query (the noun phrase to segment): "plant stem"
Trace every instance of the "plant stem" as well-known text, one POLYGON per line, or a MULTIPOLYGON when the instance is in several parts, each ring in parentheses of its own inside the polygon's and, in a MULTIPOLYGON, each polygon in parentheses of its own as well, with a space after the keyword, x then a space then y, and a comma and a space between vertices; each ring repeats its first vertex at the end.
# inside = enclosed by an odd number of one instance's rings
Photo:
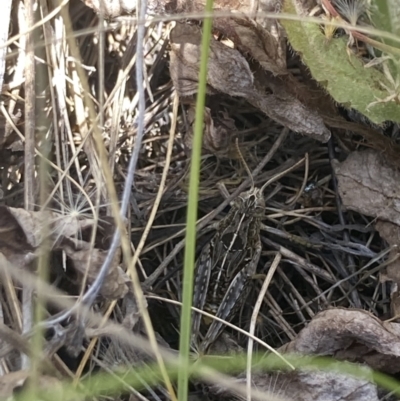
MULTIPOLYGON (((191 161, 187 216, 187 227, 185 239, 185 245, 184 264, 182 306, 180 333, 180 366, 178 376, 178 397, 179 401, 186 401, 188 397, 189 365, 190 342, 191 330, 191 308, 193 296, 194 267, 195 263, 195 251, 198 193, 202 142, 203 124, 207 76, 207 65, 209 53, 209 45, 211 37, 212 19, 208 17, 204 19, 201 53, 201 59, 199 75, 199 84, 196 105, 196 110, 192 151, 191 161)), ((207 0, 205 11, 212 12, 213 0, 207 0)))

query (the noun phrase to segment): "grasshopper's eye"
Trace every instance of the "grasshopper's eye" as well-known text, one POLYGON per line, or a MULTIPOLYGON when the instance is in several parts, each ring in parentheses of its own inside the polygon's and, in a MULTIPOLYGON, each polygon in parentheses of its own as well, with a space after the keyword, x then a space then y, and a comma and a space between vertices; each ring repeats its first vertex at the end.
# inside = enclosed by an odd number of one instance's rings
POLYGON ((265 207, 265 201, 263 197, 259 197, 261 198, 258 198, 256 204, 256 208, 260 208, 264 209, 265 207))
POLYGON ((256 208, 255 212, 256 216, 261 217, 263 217, 265 214, 265 207, 259 207, 261 206, 257 207, 256 208))

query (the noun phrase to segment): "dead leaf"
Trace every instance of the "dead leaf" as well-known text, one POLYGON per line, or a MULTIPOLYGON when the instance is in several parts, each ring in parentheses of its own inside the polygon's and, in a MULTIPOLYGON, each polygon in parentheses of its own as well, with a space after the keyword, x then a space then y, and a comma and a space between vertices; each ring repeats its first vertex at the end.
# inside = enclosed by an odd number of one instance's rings
MULTIPOLYGON (((95 223, 95 219, 89 218, 84 218, 67 214, 63 215, 55 212, 43 211, 27 211, 21 208, 15 208, 0 206, 0 230, 7 232, 13 227, 17 230, 11 237, 9 232, 5 237, 3 241, 8 241, 9 245, 13 242, 14 246, 25 247, 30 247, 31 250, 37 249, 43 242, 45 233, 52 242, 56 242, 63 237, 79 238, 86 237, 90 238, 92 229, 95 223), (17 239, 12 237, 17 235, 17 239)), ((112 219, 106 217, 99 220, 97 229, 96 246, 102 249, 107 249, 109 245, 109 233, 114 231, 114 223, 112 219)))
MULTIPOLYGON (((214 93, 218 92, 225 93, 231 96, 244 96, 252 91, 253 81, 253 77, 246 59, 236 50, 231 48, 212 38, 211 39, 207 78, 207 89, 208 93, 214 93)), ((201 56, 201 41, 202 33, 199 26, 177 23, 174 29, 170 32, 171 50, 170 73, 176 89, 181 97, 185 97, 190 96, 197 92, 198 84, 199 68, 201 56)))
POLYGON ((35 258, 34 252, 34 248, 28 239, 24 229, 19 222, 6 206, 0 206, 0 252, 1 256, 8 260, 12 265, 20 268, 29 266, 35 258))
POLYGON ((391 222, 400 226, 400 190, 398 185, 400 178, 400 172, 385 161, 381 154, 373 150, 359 152, 352 152, 343 163, 335 163, 334 167, 337 177, 340 196, 345 207, 363 214, 391 222))
MULTIPOLYGON (((92 249, 91 244, 84 241, 65 239, 61 245, 61 247, 66 253, 71 260, 75 269, 83 275, 87 274, 89 284, 93 282, 96 278, 100 269, 103 264, 109 250, 101 250, 96 248, 92 249)), ((119 299, 126 295, 128 288, 127 284, 130 280, 120 267, 119 265, 121 256, 120 248, 116 253, 110 266, 106 277, 100 291, 100 295, 107 299, 119 299)))
POLYGON ((310 355, 329 355, 341 360, 345 360, 360 363, 365 363, 373 369, 393 374, 400 371, 400 323, 384 323, 371 314, 363 310, 334 308, 319 313, 313 319, 297 336, 294 340, 280 348, 279 351, 286 353, 298 353, 310 355))
MULTIPOLYGON (((270 375, 263 374, 257 374, 253 375, 252 380, 255 387, 263 393, 268 392, 278 396, 279 400, 302 401, 336 401, 340 400, 353 401, 379 401, 376 387, 372 383, 337 373, 340 369, 339 365, 336 372, 309 371, 299 371, 288 373, 282 373, 270 375)), ((244 379, 238 382, 244 384, 244 379)))
MULTIPOLYGON (((224 93, 230 96, 237 96, 245 98, 254 106, 258 108, 269 117, 296 132, 307 134, 318 140, 326 141, 330 138, 330 133, 319 114, 310 109, 294 96, 282 89, 278 89, 272 94, 266 94, 263 88, 268 85, 268 81, 264 82, 260 79, 254 86, 254 79, 247 60, 236 50, 231 48, 211 37, 207 79, 207 92, 211 94, 224 93)), ((170 72, 174 85, 180 96, 187 97, 197 93, 200 57, 201 31, 199 26, 177 23, 176 27, 170 33, 171 47, 171 55, 170 72)))
POLYGON ((267 29, 249 18, 245 17, 239 18, 233 14, 231 18, 219 18, 214 21, 213 28, 231 40, 238 51, 250 59, 259 63, 264 70, 272 72, 275 75, 285 75, 288 73, 286 65, 286 45, 285 36, 281 27, 276 21, 267 29))
MULTIPOLYGON (((269 373, 253 372, 252 377, 252 387, 254 388, 268 400, 285 401, 336 401, 340 400, 353 401, 379 401, 376 387, 373 383, 340 374, 340 368, 339 364, 335 372, 311 371, 305 371, 297 370, 293 372, 282 372, 270 374, 269 373)), ((228 388, 220 385, 209 385, 208 390, 212 395, 218 399, 233 400, 231 399, 246 400, 245 394, 239 394, 233 390, 234 386, 228 388)), ((245 387, 246 381, 245 374, 241 374, 233 383, 240 386, 241 388, 245 387)))
POLYGON ((27 243, 32 249, 36 249, 43 241, 43 229, 45 226, 44 222, 49 221, 50 216, 50 212, 35 212, 27 211, 21 208, 6 208, 1 211, 12 216, 18 224, 23 235, 25 239, 20 238, 24 244, 27 243))
MULTIPOLYGON (((371 314, 363 310, 352 310, 337 308, 326 310, 317 314, 314 318, 297 336, 294 340, 279 349, 283 353, 297 353, 307 355, 328 355, 340 360, 345 360, 358 363, 365 364, 374 369, 394 374, 400 371, 400 324, 382 322, 371 314)), ((372 383, 338 374, 340 370, 339 364, 336 372, 305 372, 299 371, 275 374, 257 373, 252 375, 253 385, 259 390, 273 392, 275 388, 278 396, 297 401, 334 401, 342 399, 355 401, 364 400, 378 401, 377 388, 372 383)), ((227 395, 228 389, 217 386, 211 386, 211 392, 222 397, 227 395)), ((236 380, 240 383, 245 382, 244 373, 236 380)))
MULTIPOLYGON (((298 335, 295 339, 279 349, 280 353, 293 353, 307 355, 316 355, 331 356, 336 359, 349 361, 364 365, 364 368, 378 370, 394 375, 400 371, 400 324, 381 321, 371 314, 363 310, 335 308, 318 313, 298 335)), ((271 399, 276 396, 280 399, 302 401, 335 401, 339 400, 356 401, 363 400, 378 401, 377 387, 372 383, 340 374, 340 363, 337 369, 331 372, 309 371, 280 372, 271 374, 263 372, 252 372, 252 383, 255 388, 263 393, 272 393, 271 399)), ((218 385, 209 385, 209 391, 219 398, 232 399, 232 392, 237 399, 245 399, 245 396, 240 396, 231 389, 218 385)), ((246 376, 244 372, 235 379, 235 383, 245 384, 246 376)))
MULTIPOLYGON (((237 130, 233 119, 229 118, 228 114, 221 112, 219 117, 213 117, 210 108, 206 107, 204 111, 203 145, 203 149, 208 152, 222 158, 229 158, 236 159, 238 156, 234 140, 237 130)), ((185 144, 188 149, 192 149, 193 132, 195 117, 195 107, 190 107, 187 114, 187 120, 189 125, 189 129, 184 138, 185 144)))
POLYGON ((331 134, 324 124, 323 120, 318 113, 311 110, 294 97, 286 96, 282 93, 279 94, 263 95, 255 91, 246 99, 253 105, 258 108, 268 116, 293 131, 307 135, 317 140, 324 142, 328 141, 331 134))
MULTIPOLYGON (((9 262, 18 267, 25 267, 37 257, 37 252, 44 240, 44 235, 47 234, 52 250, 63 250, 72 261, 76 270, 83 274, 89 267, 89 283, 93 282, 107 254, 110 240, 110 233, 114 232, 114 226, 110 219, 104 219, 100 221, 96 233, 95 248, 91 249, 90 243, 76 238, 90 238, 94 220, 81 218, 49 212, 33 212, 18 208, 11 208, 0 206, 0 252, 9 262)), ((117 252, 101 291, 101 295, 108 299, 117 299, 125 295, 127 288, 126 284, 127 280, 125 274, 119 266, 120 252, 117 252)))

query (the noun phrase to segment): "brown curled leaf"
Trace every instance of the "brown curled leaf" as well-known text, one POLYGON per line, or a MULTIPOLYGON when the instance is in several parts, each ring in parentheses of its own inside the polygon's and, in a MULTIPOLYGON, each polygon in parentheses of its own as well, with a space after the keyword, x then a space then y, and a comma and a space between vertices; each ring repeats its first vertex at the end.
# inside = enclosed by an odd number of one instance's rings
MULTIPOLYGON (((234 140, 237 130, 233 119, 232 119, 225 113, 221 111, 218 117, 212 116, 210 108, 206 107, 204 111, 203 145, 204 150, 222 158, 237 158, 238 156, 234 140)), ((185 136, 185 144, 188 149, 192 149, 193 130, 195 118, 195 107, 190 107, 187 114, 189 129, 185 136)))
MULTIPOLYGON (((307 355, 317 355, 332 356, 338 359, 369 365, 369 367, 363 366, 367 374, 373 369, 380 369, 389 373, 395 373, 399 371, 400 348, 400 324, 382 322, 371 314, 363 310, 353 310, 334 308, 319 313, 312 320, 292 341, 279 349, 279 353, 293 353, 307 355)), ((252 385, 264 395, 268 394, 271 399, 305 401, 335 401, 339 400, 356 401, 379 401, 376 385, 370 381, 355 378, 345 374, 340 374, 341 366, 338 362, 337 368, 332 371, 320 371, 295 369, 295 371, 273 373, 257 370, 252 373, 252 385)), ((228 387, 212 384, 208 390, 219 399, 232 400, 232 393, 236 399, 246 399, 246 392, 238 393, 234 387, 228 387)), ((242 373, 234 379, 233 385, 244 385, 246 381, 246 374, 242 373)))
MULTIPOLYGON (((216 40, 211 38, 207 78, 207 89, 208 93, 213 93, 218 92, 225 93, 231 96, 244 96, 252 90, 253 82, 253 77, 248 64, 244 57, 236 50, 231 48, 216 40)), ((175 27, 170 34, 170 38, 172 51, 171 52, 170 73, 176 89, 180 96, 187 97, 197 92, 198 84, 199 68, 201 56, 201 41, 202 33, 199 27, 192 25, 177 23, 175 27)))
POLYGON ((315 139, 324 142, 328 141, 330 137, 330 132, 325 125, 321 116, 316 112, 309 108, 294 97, 286 96, 282 96, 282 94, 277 94, 263 95, 254 91, 247 99, 252 105, 258 108, 267 115, 274 120, 294 131, 310 136, 315 139))
POLYGON ((344 206, 363 214, 391 222, 400 226, 400 190, 398 184, 400 181, 400 172, 386 161, 379 152, 372 150, 359 152, 352 152, 344 162, 335 164, 334 166, 338 181, 339 192, 344 206))
POLYGON ((293 341, 280 348, 281 352, 321 355, 331 355, 338 359, 364 363, 377 370, 381 370, 390 373, 396 373, 400 371, 400 323, 384 323, 370 313, 363 310, 334 308, 319 313, 298 335, 293 341))
MULTIPOLYGON (((211 94, 222 93, 232 96, 239 96, 245 98, 250 103, 271 118, 294 131, 311 136, 318 140, 326 141, 330 138, 330 133, 319 114, 308 107, 282 86, 272 88, 273 94, 267 93, 268 83, 259 78, 255 81, 247 60, 236 50, 212 38, 210 45, 210 54, 208 62, 207 87, 207 92, 211 94)), ((180 96, 187 97, 197 92, 200 59, 201 31, 199 27, 192 25, 178 23, 171 33, 171 55, 170 72, 174 85, 180 96)))
POLYGON ((238 51, 250 59, 259 63, 264 70, 272 72, 275 75, 286 75, 288 72, 286 66, 286 43, 284 39, 284 35, 280 26, 276 23, 268 29, 265 28, 251 19, 244 17, 240 18, 231 16, 231 18, 220 18, 215 20, 214 25, 215 29, 223 34, 231 40, 238 51))
MULTIPOLYGON (((104 261, 109 250, 93 249, 88 242, 69 239, 65 239, 62 244, 62 248, 71 260, 74 267, 77 271, 83 275, 87 275, 89 285, 95 280, 104 261)), ((114 256, 113 260, 107 274, 102 287, 100 291, 100 295, 107 299, 119 299, 126 295, 128 291, 127 283, 129 280, 126 275, 122 270, 119 265, 121 254, 120 249, 114 256)))
MULTIPOLYGON (((376 386, 372 383, 365 380, 355 378, 344 374, 340 374, 340 365, 338 365, 335 372, 297 370, 293 372, 269 374, 267 373, 256 373, 252 375, 253 386, 259 390, 262 395, 271 395, 267 399, 283 401, 336 401, 340 400, 353 401, 378 401, 379 399, 376 386)), ((246 381, 245 377, 241 377, 236 383, 244 387, 246 381)), ((238 398, 245 400, 244 396, 238 398)))

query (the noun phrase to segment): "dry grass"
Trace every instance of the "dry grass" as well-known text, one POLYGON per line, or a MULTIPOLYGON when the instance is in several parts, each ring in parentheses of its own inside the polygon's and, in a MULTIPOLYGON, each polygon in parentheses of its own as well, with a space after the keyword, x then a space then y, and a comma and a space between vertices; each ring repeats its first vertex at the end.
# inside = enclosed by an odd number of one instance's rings
MULTIPOLYGON (((136 52, 138 31, 132 22, 123 19, 111 21, 102 20, 79 0, 71 0, 68 6, 71 26, 66 22, 66 9, 52 17, 45 1, 40 2, 41 15, 31 16, 42 23, 27 36, 22 35, 32 22, 24 19, 16 2, 12 10, 4 78, 0 141, 1 205, 29 210, 55 210, 54 220, 42 222, 42 229, 50 233, 51 241, 45 239, 34 249, 23 243, 23 234, 7 220, 8 231, 0 233, 0 253, 9 252, 17 262, 33 254, 29 274, 20 274, 16 265, 1 270, 0 327, 11 328, 17 339, 15 344, 2 334, 0 369, 2 375, 27 368, 30 362, 25 354, 32 344, 31 337, 42 339, 33 358, 44 377, 50 371, 58 378, 74 378, 75 384, 98 371, 151 364, 155 353, 157 362, 166 361, 169 367, 175 363, 179 337, 180 302, 182 298, 182 270, 190 153, 187 146, 192 131, 186 115, 191 105, 181 102, 179 108, 169 73, 169 22, 146 23, 142 57, 136 52), (137 275, 143 292, 143 306, 137 305, 132 295, 132 280, 126 278, 127 291, 120 299, 104 296, 83 296, 88 290, 95 249, 109 250, 115 228, 121 228, 122 250, 117 264, 132 277, 137 275), (85 241, 88 246, 84 261, 86 272, 78 271, 66 249, 66 232, 72 221, 79 221, 74 241, 85 241), (44 338, 27 316, 39 309, 42 323, 48 321, 44 338), (81 311, 68 321, 53 320, 64 307, 81 311), (134 80, 138 62, 143 68, 144 99, 134 80), (33 296, 37 275, 48 278, 50 285, 33 296), (134 150, 139 155, 134 170, 134 186, 127 184, 127 176, 133 173, 130 161, 134 150), (31 53, 22 52, 26 40, 32 43, 31 53), (118 220, 121 206, 127 210, 118 220), (139 148, 138 132, 144 134, 139 148), (53 225, 60 220, 56 233, 53 225), (143 318, 145 309, 150 319, 143 318), (121 201, 123 193, 130 195, 121 201)), ((379 281, 379 273, 385 266, 386 245, 373 228, 372 219, 355 212, 342 210, 331 164, 333 158, 343 160, 351 150, 362 149, 366 141, 344 130, 333 130, 334 138, 327 145, 289 131, 270 161, 265 158, 284 128, 241 99, 219 94, 207 97, 207 106, 215 117, 231 118, 236 128, 228 142, 233 143, 236 137, 256 186, 260 186, 304 158, 304 162, 268 187, 262 240, 263 250, 250 296, 232 323, 243 331, 227 328, 228 349, 246 347, 249 331, 270 347, 278 348, 294 338, 318 312, 333 306, 366 309, 381 319, 389 315, 390 299, 388 287, 379 281), (277 251, 281 259, 256 315, 251 314, 277 251)), ((250 179, 240 160, 203 149, 199 196, 198 252, 212 234, 212 224, 227 212, 230 200, 250 185, 250 179)), ((162 400, 174 397, 172 387, 161 368, 165 385, 143 384, 143 392, 129 387, 132 398, 162 400)), ((288 64, 291 72, 302 79, 304 68, 292 52, 288 64)), ((389 123, 384 130, 397 140, 399 126, 389 123)), ((77 253, 78 246, 68 235, 68 248, 77 253)), ((262 344, 254 341, 254 351, 265 351, 262 344)))

